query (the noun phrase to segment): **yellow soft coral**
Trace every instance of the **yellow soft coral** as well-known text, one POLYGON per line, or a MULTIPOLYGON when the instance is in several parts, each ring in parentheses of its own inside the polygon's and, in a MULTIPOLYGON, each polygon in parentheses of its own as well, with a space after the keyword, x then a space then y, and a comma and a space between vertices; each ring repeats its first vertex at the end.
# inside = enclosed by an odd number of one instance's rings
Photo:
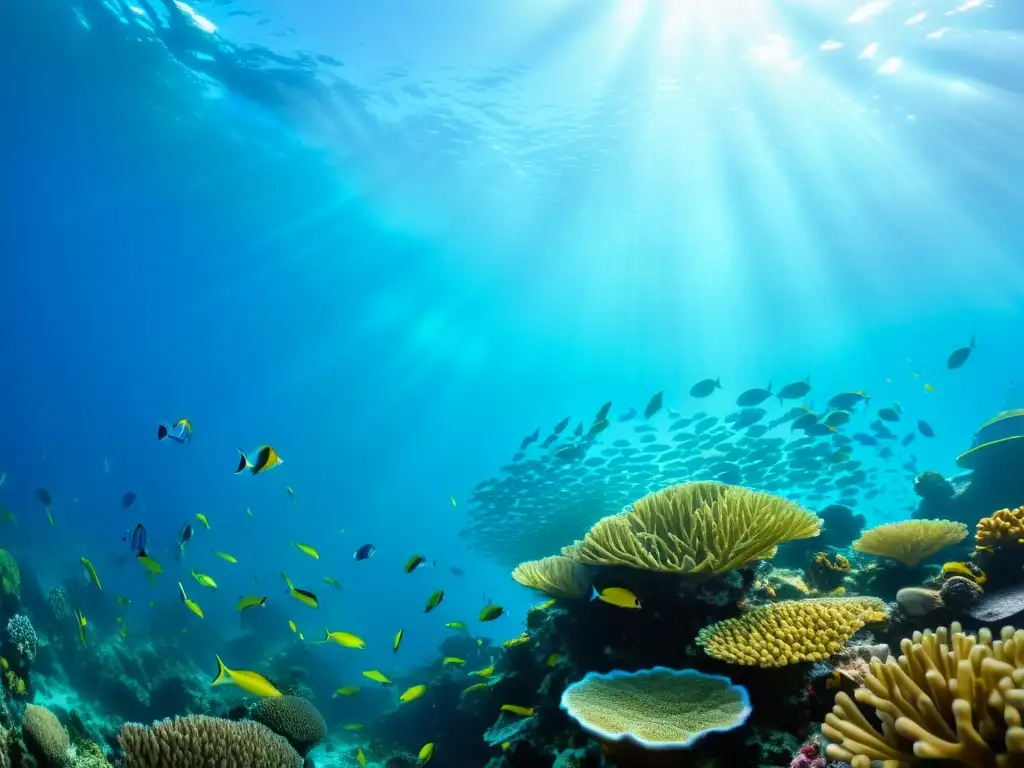
POLYGON ((563 550, 563 554, 581 563, 592 565, 622 565, 646 570, 682 573, 722 573, 759 559, 771 558, 781 542, 817 536, 820 530, 820 519, 797 503, 769 494, 714 482, 698 482, 671 486, 636 501, 628 512, 603 518, 594 525, 582 540, 563 550))
POLYGON ((590 590, 590 578, 586 568, 565 556, 553 556, 538 560, 523 562, 513 571, 512 576, 518 583, 554 597, 578 598, 587 596, 590 590))
POLYGON ((976 634, 964 634, 955 622, 948 630, 944 627, 902 640, 900 659, 872 660, 871 671, 855 694, 856 701, 873 708, 882 726, 879 732, 847 694, 838 693, 833 711, 827 716, 821 732, 832 742, 827 749, 828 758, 849 762, 853 768, 869 768, 874 760, 887 767, 916 765, 923 760, 944 760, 977 768, 1008 768, 1024 764, 1024 729, 1020 712, 1024 707, 1024 631, 1006 627, 995 642, 990 630, 982 629, 976 634))
POLYGON ((702 629, 696 640, 711 657, 734 664, 764 667, 779 667, 797 663, 823 661, 841 650, 850 637, 867 623, 874 623, 885 619, 885 603, 877 598, 853 598, 833 597, 780 602, 758 607, 743 615, 718 622, 702 629))
POLYGON ((997 549, 1009 546, 1019 546, 1024 544, 1024 506, 1012 510, 1008 509, 998 510, 989 517, 982 518, 977 524, 975 539, 976 549, 981 551, 997 549))
POLYGON ((908 520, 881 525, 864 532, 853 544, 854 549, 859 552, 891 558, 909 566, 913 566, 950 545, 957 543, 966 537, 968 532, 965 524, 946 520, 908 520))

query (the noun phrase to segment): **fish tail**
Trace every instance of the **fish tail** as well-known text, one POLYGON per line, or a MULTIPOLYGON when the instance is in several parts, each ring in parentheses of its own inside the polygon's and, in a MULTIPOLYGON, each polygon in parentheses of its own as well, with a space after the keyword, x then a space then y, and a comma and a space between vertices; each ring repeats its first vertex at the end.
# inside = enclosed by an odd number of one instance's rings
POLYGON ((240 455, 239 462, 235 471, 235 474, 239 474, 245 470, 247 466, 251 466, 247 457, 244 452, 241 448, 237 448, 240 455))
POLYGON ((715 388, 722 388, 721 382, 720 381, 720 377, 719 377, 715 379, 715 388))
POLYGON ((222 661, 219 655, 215 655, 218 666, 218 671, 216 677, 211 683, 211 687, 224 684, 227 684, 231 682, 228 674, 229 671, 222 661))
POLYGON ((767 389, 767 392, 771 393, 773 384, 774 383, 770 382, 769 383, 766 389, 767 389))
POLYGON ((598 598, 599 598, 599 593, 595 586, 592 585, 592 593, 590 599, 592 601, 598 598))
POLYGON ((969 346, 972 349, 976 348, 975 347, 975 335, 973 332, 972 335, 969 346))
POLYGON ((157 440, 162 440, 167 437, 168 433, 168 428, 162 423, 158 425, 157 440))

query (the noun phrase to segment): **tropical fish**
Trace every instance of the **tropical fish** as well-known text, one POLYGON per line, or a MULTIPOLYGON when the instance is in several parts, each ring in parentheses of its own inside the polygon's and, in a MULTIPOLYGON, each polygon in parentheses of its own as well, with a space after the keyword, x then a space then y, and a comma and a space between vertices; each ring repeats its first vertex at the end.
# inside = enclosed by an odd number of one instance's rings
POLYGON ((531 607, 528 612, 546 610, 553 606, 557 602, 556 599, 551 599, 539 604, 531 607))
POLYGON ((291 620, 289 620, 288 623, 289 627, 293 633, 297 633, 298 632, 296 624, 291 620))
POLYGON ((45 507, 51 506, 53 502, 51 494, 46 489, 38 488, 35 492, 37 500, 45 507))
POLYGON ((372 544, 364 544, 355 551, 354 558, 357 561, 367 560, 372 557, 376 550, 372 544))
POLYGON ((503 613, 503 607, 489 604, 482 609, 478 617, 481 622, 485 622, 492 621, 500 617, 503 613))
POLYGON ((218 655, 216 659, 218 666, 218 672, 210 687, 227 684, 233 684, 247 692, 260 697, 274 697, 279 696, 283 694, 260 674, 252 671, 234 670, 228 669, 218 655))
POLYGON ((353 696, 358 694, 361 689, 357 686, 344 686, 337 689, 334 693, 341 696, 353 696))
POLYGON ((650 400, 644 411, 644 416, 649 419, 661 409, 663 402, 663 392, 657 392, 650 400))
POLYGON ((925 391, 931 393, 935 393, 936 389, 933 385, 925 383, 924 387, 925 391))
POLYGON ((434 753, 434 743, 429 743, 424 745, 418 753, 418 757, 420 761, 420 766, 426 765, 431 759, 434 753))
POLYGON ((356 755, 356 760, 360 768, 366 768, 366 760, 365 756, 361 747, 358 747, 356 755))
POLYGON ((924 437, 931 438, 935 437, 935 433, 933 429, 927 422, 923 420, 919 420, 917 425, 920 432, 924 437))
POLYGON ((489 677, 493 675, 495 670, 495 666, 493 663, 487 667, 468 673, 473 676, 477 676, 485 678, 489 677))
POLYGON ((757 406, 772 396, 772 384, 770 383, 766 388, 756 388, 747 390, 740 394, 736 401, 736 405, 740 407, 750 407, 757 406))
POLYGON ((629 421, 636 417, 638 411, 634 408, 629 408, 626 412, 622 414, 618 417, 618 422, 623 423, 629 421))
POLYGON ((194 601, 188 598, 180 581, 178 582, 179 588, 179 594, 181 602, 194 613, 202 619, 204 616, 203 612, 199 605, 194 601))
POLYGON ((241 611, 251 607, 264 606, 267 600, 267 596, 242 596, 235 607, 236 610, 241 611))
POLYGON ((315 548, 311 546, 306 544, 292 542, 294 543, 292 544, 302 552, 313 558, 318 560, 320 558, 319 554, 315 548))
POLYGON ((339 590, 341 587, 340 583, 334 578, 328 576, 324 576, 323 581, 327 584, 339 590))
POLYGON ((83 646, 87 645, 86 631, 87 623, 86 617, 80 610, 76 610, 75 613, 77 621, 80 639, 83 646))
POLYGON ((969 346, 956 349, 950 354, 947 360, 947 368, 951 370, 960 368, 967 360, 975 346, 975 336, 972 334, 969 346))
POLYGON ((426 559, 423 555, 415 554, 409 558, 404 567, 405 573, 410 574, 418 568, 426 563, 426 559))
POLYGON ((145 527, 139 522, 130 532, 126 531, 125 537, 122 537, 122 541, 130 541, 130 547, 132 551, 137 553, 145 549, 147 540, 147 535, 145 527))
POLYGON ((552 430, 553 434, 558 435, 562 433, 568 425, 570 420, 570 416, 567 416, 557 423, 552 430))
POLYGON ((239 474, 248 469, 253 476, 280 465, 283 461, 271 446, 264 445, 247 455, 241 448, 237 449, 240 455, 235 474, 239 474))
POLYGON ((373 670, 363 671, 362 675, 373 681, 380 683, 385 686, 389 686, 393 684, 383 673, 375 669, 373 670))
POLYGON ((216 582, 209 576, 198 572, 192 569, 191 572, 192 577, 202 586, 216 590, 217 586, 216 582))
POLYGON ((424 612, 428 613, 435 608, 442 602, 444 595, 443 590, 436 590, 428 599, 424 612))
POLYGON ((452 629, 459 630, 465 630, 466 626, 464 622, 458 621, 453 621, 445 624, 445 627, 452 629))
POLYGON ((454 497, 455 496, 449 496, 449 499, 451 504, 453 508, 457 507, 457 503, 454 497))
POLYGON ((551 667, 555 667, 560 659, 560 655, 557 653, 553 653, 546 659, 546 666, 551 667))
POLYGON ((115 601, 120 605, 127 606, 131 604, 131 600, 125 596, 119 595, 115 597, 115 601))
POLYGON ((86 558, 82 556, 81 562, 85 567, 91 579, 96 585, 102 593, 102 587, 96 570, 91 562, 86 558))
POLYGON ((128 491, 124 493, 121 502, 121 504, 124 509, 128 509, 133 505, 136 500, 138 496, 137 492, 133 491, 128 491))
POLYGON ((699 398, 704 398, 709 396, 717 389, 721 388, 720 378, 711 379, 709 378, 700 381, 693 385, 689 392, 692 397, 699 398))
POLYGON ((146 553, 145 549, 141 549, 136 557, 136 560, 143 565, 150 574, 155 575, 162 572, 161 565, 146 553))
POLYGON ((462 691, 460 695, 465 695, 470 693, 474 693, 486 690, 488 690, 490 687, 488 683, 479 683, 468 687, 462 691))
POLYGON ((281 574, 286 583, 290 595, 305 605, 312 608, 318 608, 318 601, 315 595, 311 592, 295 588, 290 579, 282 572, 281 574))
POLYGON ((784 400, 791 399, 803 399, 811 390, 811 386, 809 377, 803 381, 796 382, 786 385, 776 395, 781 404, 784 400))
POLYGON ((366 649, 366 644, 362 638, 352 633, 341 631, 332 632, 325 629, 325 637, 320 643, 334 642, 340 646, 353 649, 362 650, 366 649))
POLYGON ((395 636, 393 643, 393 652, 397 653, 404 635, 404 628, 398 631, 395 636))
POLYGON ((463 665, 467 662, 464 659, 456 657, 443 657, 443 665, 453 664, 456 665, 463 665))
POLYGON ((214 549, 210 551, 216 556, 230 563, 235 564, 239 561, 235 557, 227 553, 219 551, 214 549))
POLYGON ((519 636, 502 642, 502 648, 513 648, 530 642, 531 638, 525 631, 519 636))
POLYGON ((253 515, 251 508, 247 507, 246 512, 248 517, 252 517, 253 515))
POLYGON ((203 525, 205 529, 209 529, 210 525, 207 518, 205 514, 201 513, 195 513, 195 519, 199 520, 203 525))
POLYGON ((295 493, 292 487, 290 486, 285 486, 285 488, 286 492, 290 499, 294 501, 295 497, 295 493))
POLYGON ((892 423, 900 421, 900 416, 895 408, 881 408, 877 413, 878 417, 883 421, 892 423))
POLYGON ((609 587, 599 591, 596 587, 592 587, 592 591, 591 600, 598 599, 611 605, 624 608, 635 609, 640 609, 641 605, 639 599, 630 590, 619 587, 609 587))
POLYGON ((501 711, 510 712, 510 713, 526 717, 534 715, 534 707, 524 707, 516 705, 503 704, 500 709, 501 711))
POLYGON ((176 561, 181 562, 183 558, 185 547, 191 539, 193 534, 193 528, 189 523, 185 523, 179 531, 177 538, 178 549, 176 553, 176 561))
POLYGON ((428 686, 422 684, 413 686, 400 695, 399 699, 400 703, 407 703, 415 700, 421 697, 426 691, 428 686))
POLYGON ((193 430, 190 421, 186 419, 180 419, 170 427, 162 423, 158 424, 158 430, 157 435, 158 441, 168 438, 177 443, 184 443, 191 442, 193 434, 193 430))
POLYGON ((867 405, 871 398, 863 390, 855 390, 838 394, 832 397, 828 402, 829 408, 834 409, 849 410, 855 407, 862 402, 867 405))

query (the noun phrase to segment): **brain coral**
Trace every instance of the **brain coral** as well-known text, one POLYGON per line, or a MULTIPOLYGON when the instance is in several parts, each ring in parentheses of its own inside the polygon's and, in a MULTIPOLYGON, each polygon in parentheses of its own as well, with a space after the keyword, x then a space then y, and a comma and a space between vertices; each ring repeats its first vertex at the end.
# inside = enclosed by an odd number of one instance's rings
POLYGON ((1006 509, 998 510, 989 517, 982 518, 977 524, 975 537, 976 549, 982 550, 989 549, 998 549, 1008 546, 1019 547, 1024 541, 1024 506, 1012 510, 1006 509))
POLYGON ((530 587, 553 597, 578 598, 587 596, 590 589, 590 577, 586 567, 565 556, 553 556, 537 560, 524 562, 515 568, 512 574, 513 579, 523 586, 530 587))
POLYGON ((287 696, 264 698, 257 701, 250 710, 250 716, 287 740, 303 757, 312 749, 326 738, 327 728, 324 719, 318 710, 303 697, 287 696))
POLYGON ((850 637, 867 623, 885 620, 885 604, 879 598, 821 598, 780 602, 758 607, 740 616, 724 620, 706 627, 699 632, 697 641, 711 657, 734 664, 764 667, 779 667, 797 663, 823 661, 841 650, 850 637))
POLYGON ((818 536, 821 520, 794 502, 772 495, 716 482, 697 482, 671 486, 634 502, 630 511, 600 519, 581 540, 562 550, 563 554, 578 562, 590 565, 621 565, 648 570, 682 573, 723 573, 755 560, 772 557, 779 542, 818 536))
POLYGON ((247 720, 231 721, 197 714, 158 722, 151 727, 135 723, 125 723, 117 737, 124 752, 124 768, 206 768, 211 765, 226 768, 302 768, 303 760, 288 743, 264 725, 247 720))
POLYGON ((967 536, 967 528, 962 523, 944 520, 907 520, 878 526, 867 531, 852 544, 855 550, 863 553, 892 558, 908 566, 913 566, 950 545, 957 543, 967 536))
POLYGON ((561 696, 561 707, 585 730, 605 742, 627 741, 646 749, 686 749, 707 733, 731 730, 744 724, 752 711, 746 688, 734 684, 726 677, 705 674, 692 669, 674 670, 662 666, 633 673, 615 670, 605 675, 592 672, 566 689, 561 696))
POLYGON ((1024 728, 1020 717, 1024 702, 1024 631, 1006 627, 1001 632, 1001 640, 994 641, 991 631, 983 628, 976 634, 964 634, 955 622, 951 627, 913 634, 912 639, 902 639, 900 659, 872 660, 870 673, 854 694, 855 701, 874 709, 882 729, 875 728, 846 693, 838 693, 833 711, 827 715, 821 732, 832 742, 827 749, 828 758, 849 762, 853 768, 869 768, 875 760, 886 766, 911 766, 925 760, 943 760, 979 768, 1008 768, 1024 764, 1024 728))
POLYGON ((67 733, 55 716, 45 707, 28 704, 22 718, 23 737, 29 750, 45 768, 63 768, 71 763, 68 755, 69 739, 67 733))

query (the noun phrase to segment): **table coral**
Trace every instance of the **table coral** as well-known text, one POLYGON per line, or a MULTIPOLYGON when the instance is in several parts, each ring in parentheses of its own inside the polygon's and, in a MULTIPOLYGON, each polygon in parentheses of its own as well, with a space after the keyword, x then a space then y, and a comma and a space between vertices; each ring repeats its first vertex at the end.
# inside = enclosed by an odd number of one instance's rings
POLYGON ((963 523, 945 520, 906 520, 877 526, 865 532, 853 545, 855 550, 862 553, 891 558, 909 566, 914 566, 945 548, 964 539, 969 531, 963 523))

